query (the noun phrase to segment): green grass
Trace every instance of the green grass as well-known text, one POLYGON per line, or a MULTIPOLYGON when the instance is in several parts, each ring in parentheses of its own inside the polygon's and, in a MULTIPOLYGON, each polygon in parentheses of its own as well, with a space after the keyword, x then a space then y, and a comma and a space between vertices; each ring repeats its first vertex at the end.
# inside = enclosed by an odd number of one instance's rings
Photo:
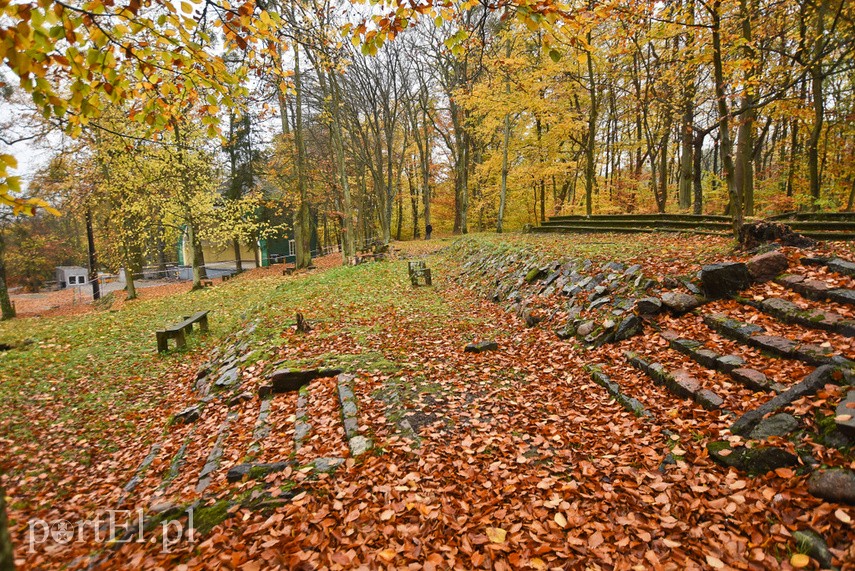
MULTIPOLYGON (((0 418, 0 437, 20 447, 0 456, 0 465, 32 475, 45 470, 43 463, 32 458, 34 449, 60 460, 57 472, 66 461, 89 465, 93 448, 98 456, 117 450, 125 439, 159 434, 168 421, 168 414, 150 414, 167 400, 164 382, 193 383, 196 364, 204 361, 207 353, 252 319, 259 323, 249 340, 255 354, 253 360, 268 357, 286 342, 282 331, 293 323, 296 311, 302 311, 311 321, 327 323, 330 332, 351 334, 359 344, 382 333, 384 319, 415 319, 441 325, 449 320, 450 310, 432 288, 410 288, 406 260, 340 268, 288 278, 277 276, 233 280, 213 288, 149 300, 130 301, 117 310, 98 310, 74 316, 22 319, 0 323, 0 342, 18 345, 26 338, 33 342, 0 354, 0 399, 5 413, 0 418), (187 349, 157 355, 154 331, 198 310, 209 310, 210 333, 189 335, 187 349)), ((398 370, 407 358, 406 351, 390 346, 390 350, 344 351, 340 354, 307 355, 307 361, 354 370, 388 373, 398 370)), ((50 479, 62 478, 62 474, 50 473, 50 479)))
POLYGON ((188 353, 211 347, 238 327, 249 308, 265 302, 278 281, 275 277, 257 280, 232 282, 226 286, 149 300, 130 301, 117 311, 95 311, 80 315, 58 317, 21 319, 0 323, 0 341, 14 345, 28 338, 33 343, 0 354, 0 397, 7 411, 6 422, 0 425, 0 435, 16 439, 33 437, 26 417, 14 413, 42 403, 45 407, 58 409, 52 424, 68 423, 84 430, 82 437, 98 436, 104 429, 131 428, 122 425, 128 418, 151 408, 158 392, 150 389, 167 373, 173 371, 188 359, 188 353), (211 310, 209 335, 189 335, 187 349, 157 355, 154 330, 180 320, 181 316, 203 309, 211 310), (128 415, 116 415, 117 408, 128 415))

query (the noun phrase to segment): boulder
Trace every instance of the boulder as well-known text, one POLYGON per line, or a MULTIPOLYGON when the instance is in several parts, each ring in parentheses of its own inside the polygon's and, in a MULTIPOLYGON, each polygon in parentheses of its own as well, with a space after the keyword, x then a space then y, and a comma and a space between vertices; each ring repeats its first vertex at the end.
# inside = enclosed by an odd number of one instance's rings
POLYGON ((713 368, 726 372, 731 372, 737 368, 741 367, 744 363, 744 361, 740 356, 731 354, 718 357, 716 360, 716 366, 713 368))
POLYGON ((272 473, 283 471, 292 466, 294 463, 282 461, 273 463, 245 463, 230 468, 227 474, 227 482, 236 482, 242 480, 245 476, 249 479, 257 479, 262 478, 272 473))
POLYGON ((581 323, 577 329, 577 335, 581 336, 585 336, 589 335, 593 331, 596 326, 595 322, 591 320, 581 323))
POLYGON ((835 422, 839 431, 849 437, 855 437, 855 390, 850 390, 837 407, 835 413, 835 422))
POLYGON ((732 434, 748 435, 763 419, 768 414, 776 412, 801 397, 814 394, 827 383, 835 383, 835 376, 842 376, 838 368, 831 366, 820 366, 807 376, 800 382, 756 408, 748 411, 735 421, 731 428, 732 434))
POLYGON ((174 422, 187 423, 191 423, 197 421, 200 417, 201 413, 201 409, 199 405, 195 405, 186 408, 179 412, 175 414, 174 418, 174 422))
POLYGON ((768 391, 783 392, 784 388, 780 384, 770 381, 766 375, 757 370, 745 367, 737 367, 729 370, 729 374, 738 382, 743 385, 756 391, 768 391))
POLYGON ((634 315, 630 315, 621 321, 615 333, 615 341, 622 341, 640 333, 642 329, 642 322, 640 318, 634 315))
MULTIPOLYGON (((311 381, 317 378, 331 377, 339 375, 343 371, 336 369, 312 369, 299 371, 299 370, 281 369, 273 372, 270 376, 270 380, 272 384, 272 391, 276 393, 297 391, 311 381)), ((261 387, 258 394, 261 396, 261 387)))
POLYGON ((493 351, 498 349, 498 344, 494 341, 479 341, 481 342, 473 343, 469 344, 465 346, 464 352, 471 353, 480 353, 488 351, 493 351))
POLYGON ((851 505, 855 505, 855 474, 852 470, 839 468, 815 471, 808 480, 808 491, 814 496, 828 501, 845 503, 851 505))
POLYGON ((668 310, 676 315, 681 315, 690 311, 700 306, 701 302, 695 295, 688 294, 680 292, 667 292, 661 295, 662 303, 668 310))
POLYGON ((731 448, 727 441, 710 442, 707 447, 711 458, 718 463, 727 467, 732 467, 752 475, 761 475, 780 468, 798 465, 799 459, 787 451, 779 448, 766 446, 762 447, 749 448, 742 446, 731 448))
POLYGON ((819 534, 812 530, 799 530, 792 533, 793 538, 796 542, 799 552, 807 554, 818 562, 821 568, 826 569, 832 568, 833 560, 833 556, 828 547, 826 542, 819 534))
POLYGON ((529 270, 525 277, 525 282, 530 283, 534 282, 536 280, 544 274, 546 270, 536 267, 529 270))
POLYGON ((855 262, 845 260, 838 258, 830 259, 827 265, 830 270, 837 273, 855 278, 855 262))
POLYGON ((229 399, 228 404, 229 407, 235 406, 244 402, 251 400, 254 396, 249 392, 244 392, 233 396, 229 399))
POLYGON ((752 281, 745 263, 730 262, 703 266, 700 275, 704 294, 707 298, 714 299, 727 297, 747 288, 752 281))
POLYGON ((659 313, 662 308, 662 302, 659 298, 653 297, 644 297, 637 300, 635 306, 638 313, 642 315, 653 315, 659 313))
POLYGON ((782 273, 787 269, 789 264, 785 255, 777 251, 773 251, 762 254, 760 254, 749 259, 746 265, 749 273, 752 278, 758 281, 767 281, 777 276, 782 273))
POLYGON ((239 372, 237 367, 232 367, 223 372, 214 384, 217 388, 227 388, 239 383, 239 372))
POLYGON ((784 437, 797 429, 799 424, 796 418, 789 414, 785 413, 780 413, 763 420, 752 430, 749 437, 756 440, 760 440, 775 436, 784 437))

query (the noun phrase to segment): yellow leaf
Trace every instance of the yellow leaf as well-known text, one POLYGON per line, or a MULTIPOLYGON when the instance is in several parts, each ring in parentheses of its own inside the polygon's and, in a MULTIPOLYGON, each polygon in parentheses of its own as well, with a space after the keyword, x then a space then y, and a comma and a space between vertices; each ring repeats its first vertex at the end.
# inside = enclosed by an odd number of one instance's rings
POLYGON ((810 559, 806 554, 797 553, 792 556, 790 560, 790 564, 795 568, 803 568, 810 564, 810 559))
POLYGON ((379 551, 377 555, 383 560, 388 563, 395 559, 396 551, 392 549, 384 549, 386 550, 379 551))
POLYGON ((529 563, 531 567, 538 570, 542 570, 547 568, 546 564, 542 559, 538 558, 532 558, 529 563))
POLYGON ((708 564, 711 567, 715 569, 723 569, 725 566, 721 560, 714 556, 710 555, 706 555, 706 560, 708 564))
POLYGON ((852 523, 852 520, 848 513, 841 509, 837 509, 834 513, 836 518, 842 522, 848 524, 852 523))
POLYGON ((560 512, 559 512, 555 514, 554 519, 554 520, 558 526, 562 528, 562 529, 566 527, 568 523, 564 515, 560 512))
POLYGON ((499 528, 488 527, 486 530, 486 534, 489 540, 493 543, 504 543, 506 538, 506 530, 499 528))

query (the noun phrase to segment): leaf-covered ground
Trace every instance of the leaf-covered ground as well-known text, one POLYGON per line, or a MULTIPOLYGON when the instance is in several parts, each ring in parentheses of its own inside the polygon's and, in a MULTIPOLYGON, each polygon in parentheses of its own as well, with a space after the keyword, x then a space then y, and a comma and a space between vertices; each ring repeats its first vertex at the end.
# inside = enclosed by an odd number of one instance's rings
MULTIPOLYGON (((815 499, 805 491, 805 477, 785 468, 754 479, 712 463, 705 443, 718 439, 733 419, 671 395, 629 367, 619 355, 627 349, 657 354, 662 363, 693 367, 654 332, 593 351, 557 339, 550 326, 526 328, 517 316, 478 294, 459 276, 461 260, 441 251, 428 257, 435 287, 410 287, 405 260, 326 269, 284 277, 273 270, 247 275, 205 291, 126 303, 116 310, 1 324, 0 340, 18 347, 0 354, 0 444, 0 454, 20 565, 26 568, 83 567, 107 553, 101 568, 261 569, 370 568, 583 568, 600 569, 789 568, 797 547, 791 533, 809 527, 823 534, 840 563, 853 561, 850 509, 815 499), (126 484, 155 443, 163 448, 127 506, 148 508, 159 501, 192 501, 196 474, 228 410, 215 407, 195 425, 169 425, 170 415, 195 401, 193 387, 198 367, 227 336, 257 319, 243 376, 251 394, 274 366, 331 366, 354 373, 360 428, 376 445, 368 455, 350 459, 330 476, 289 469, 266 477, 263 488, 286 501, 262 509, 234 506, 220 514, 199 541, 161 553, 161 542, 131 543, 111 552, 90 537, 65 545, 48 542, 27 553, 27 521, 31 518, 79 520, 116 505, 126 484), (199 309, 211 309, 211 334, 192 337, 188 351, 156 355, 152 330, 199 309), (581 367, 597 362, 654 414, 640 419, 620 407, 581 367), (163 490, 160 483, 176 450, 189 443, 187 469, 163 490), (462 352, 467 342, 495 339, 499 351, 476 354, 462 352), (306 335, 294 332, 294 312, 302 311, 315 329, 306 335), (670 453, 677 463, 661 464, 670 453)), ((485 243, 505 242, 541 254, 642 263, 653 272, 682 274, 728 255, 729 243, 719 239, 668 236, 486 237, 485 243)), ((348 455, 331 379, 313 382, 308 400, 313 435, 296 454, 299 463, 319 456, 348 455)), ((293 455, 295 395, 279 395, 271 402, 272 431, 259 450, 259 459, 272 462, 293 455)), ((225 440, 224 467, 237 463, 247 450, 258 414, 257 398, 231 408, 238 416, 225 440)), ((227 483, 221 469, 203 499, 205 503, 259 494, 259 482, 227 483)), ((751 396, 734 387, 726 392, 729 409, 739 411, 751 405, 751 396)), ((450 241, 401 245, 421 257, 450 241)), ((781 372, 801 379, 804 368, 781 372)), ((816 398, 834 400, 839 394, 821 393, 816 398)))

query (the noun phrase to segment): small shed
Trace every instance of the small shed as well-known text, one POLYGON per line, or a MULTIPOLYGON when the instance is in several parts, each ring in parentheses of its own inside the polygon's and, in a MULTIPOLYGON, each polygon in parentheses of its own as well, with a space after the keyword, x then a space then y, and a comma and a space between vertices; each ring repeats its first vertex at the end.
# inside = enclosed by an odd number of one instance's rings
POLYGON ((74 286, 85 285, 88 281, 88 269, 78 266, 58 266, 56 269, 56 279, 60 289, 64 289, 70 286, 74 286))

